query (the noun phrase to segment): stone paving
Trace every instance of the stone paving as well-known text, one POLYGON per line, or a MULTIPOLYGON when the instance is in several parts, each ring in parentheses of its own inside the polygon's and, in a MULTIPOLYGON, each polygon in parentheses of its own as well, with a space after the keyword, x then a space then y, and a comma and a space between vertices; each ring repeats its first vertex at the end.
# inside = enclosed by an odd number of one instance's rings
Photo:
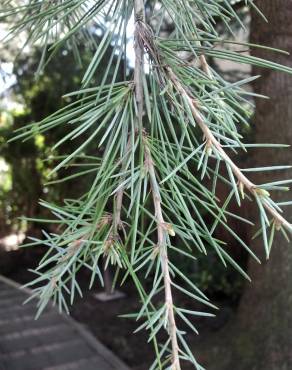
POLYGON ((98 341, 83 327, 72 319, 60 314, 53 308, 48 308, 38 320, 34 319, 36 308, 33 302, 23 305, 22 304, 29 294, 21 290, 17 284, 0 276, 0 370, 129 370, 119 359, 98 341))

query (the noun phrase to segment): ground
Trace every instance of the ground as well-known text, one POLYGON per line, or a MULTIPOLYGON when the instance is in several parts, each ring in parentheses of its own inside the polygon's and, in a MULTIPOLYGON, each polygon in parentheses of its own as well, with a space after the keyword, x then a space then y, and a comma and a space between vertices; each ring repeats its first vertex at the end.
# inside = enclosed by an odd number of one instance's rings
MULTIPOLYGON (((78 321, 86 325, 93 334, 106 346, 125 362, 133 370, 145 370, 149 368, 154 358, 154 354, 152 344, 147 342, 147 336, 145 332, 133 333, 140 324, 132 320, 119 317, 121 315, 137 312, 140 306, 135 290, 132 284, 128 283, 120 288, 125 294, 125 297, 116 301, 100 302, 93 296, 102 290, 97 284, 93 289, 88 291, 87 286, 91 276, 84 270, 80 275, 80 283, 83 288, 84 298, 78 298, 71 309, 71 315, 78 321)), ((193 322, 202 335, 198 336, 192 333, 188 333, 188 339, 194 349, 194 352, 199 362, 203 365, 208 364, 208 351, 202 350, 202 342, 205 342, 204 338, 215 335, 220 329, 229 319, 232 315, 232 311, 229 302, 214 302, 222 308, 217 314, 216 318, 197 319, 193 322)), ((32 275, 27 269, 32 267, 40 257, 41 251, 35 248, 34 253, 24 250, 9 252, 9 262, 6 266, 4 273, 8 277, 21 283, 25 283, 31 279, 32 275)), ((189 299, 182 296, 177 296, 175 300, 179 300, 181 305, 189 307, 192 303, 189 299)), ((192 369, 185 365, 182 369, 187 370, 192 369)), ((203 307, 195 307, 199 310, 203 307)))

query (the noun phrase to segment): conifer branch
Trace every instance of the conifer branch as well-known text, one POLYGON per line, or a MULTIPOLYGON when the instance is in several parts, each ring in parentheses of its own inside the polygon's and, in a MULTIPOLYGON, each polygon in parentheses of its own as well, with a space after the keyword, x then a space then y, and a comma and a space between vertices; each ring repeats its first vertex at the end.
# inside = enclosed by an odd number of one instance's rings
MULTIPOLYGON (((275 209, 265 201, 265 197, 269 197, 269 193, 262 189, 252 182, 244 175, 240 169, 227 154, 206 123, 203 115, 200 110, 200 106, 196 100, 192 98, 187 90, 180 81, 170 66, 163 63, 159 50, 155 43, 153 31, 145 24, 144 30, 144 34, 142 34, 143 44, 150 58, 155 61, 156 66, 165 72, 168 78, 164 81, 169 81, 170 80, 177 91, 188 103, 193 117, 203 133, 206 144, 206 148, 210 151, 215 149, 225 163, 229 165, 233 173, 236 177, 238 181, 238 186, 243 197, 244 197, 244 187, 255 197, 260 196, 263 200, 263 206, 273 218, 277 229, 280 229, 283 225, 288 231, 292 232, 292 225, 275 209)), ((199 56, 199 57, 203 71, 209 79, 213 79, 213 75, 204 54, 199 56)))
MULTIPOLYGON (((178 340, 177 339, 177 328, 175 318, 173 299, 172 295, 171 280, 169 268, 169 262, 167 250, 167 229, 168 225, 164 220, 162 211, 161 198, 150 149, 146 138, 143 134, 143 142, 145 153, 145 166, 149 173, 150 179, 150 183, 157 227, 157 243, 156 247, 160 257, 164 283, 165 300, 168 330, 171 341, 172 363, 171 368, 174 370, 180 370, 181 368, 180 364, 178 340)), ((145 24, 145 17, 143 0, 135 0, 134 4, 135 18, 135 70, 134 74, 135 94, 137 109, 137 120, 140 128, 143 128, 142 124, 144 103, 143 100, 143 87, 142 82, 144 70, 144 43, 140 36, 145 24)))
POLYGON ((165 222, 162 211, 161 198, 160 194, 154 166, 149 146, 145 138, 145 164, 149 173, 151 188, 157 223, 157 249, 161 259, 161 262, 164 279, 164 288, 165 296, 166 312, 168 319, 168 329, 171 341, 172 351, 172 365, 171 369, 176 370, 181 370, 179 354, 179 348, 177 338, 177 329, 174 311, 174 306, 171 285, 171 280, 169 268, 169 262, 167 250, 167 244, 166 242, 168 234, 172 232, 172 226, 165 222))
MULTIPOLYGON (((201 113, 197 102, 190 96, 173 71, 168 65, 165 69, 176 90, 185 98, 188 103, 194 118, 204 135, 206 142, 210 148, 216 149, 220 156, 231 168, 238 181, 238 185, 242 192, 242 194, 245 187, 255 198, 258 195, 264 197, 269 196, 267 192, 260 188, 246 177, 225 151, 220 143, 215 137, 205 122, 204 117, 201 113)), ((292 232, 292 226, 278 211, 271 207, 268 203, 264 201, 263 205, 273 218, 278 228, 284 226, 288 231, 292 232)), ((208 65, 204 56, 201 56, 202 64, 204 67, 206 73, 210 76, 210 71, 208 65)))
MULTIPOLYGON (((290 166, 275 166, 241 170, 228 154, 227 148, 273 146, 274 144, 242 144, 241 126, 247 124, 250 116, 248 93, 241 86, 251 82, 259 76, 253 76, 231 83, 215 72, 208 63, 206 57, 213 57, 267 68, 292 74, 292 69, 279 64, 224 48, 216 48, 218 41, 216 23, 226 24, 227 19, 240 21, 236 12, 228 1, 208 0, 161 0, 159 9, 149 7, 149 23, 145 16, 146 0, 112 0, 92 2, 55 1, 54 6, 48 6, 45 0, 28 0, 26 5, 17 8, 14 1, 7 0, 0 14, 5 17, 18 16, 15 25, 11 27, 11 35, 27 32, 28 44, 44 47, 39 72, 60 48, 74 49, 74 55, 81 57, 87 46, 96 50, 83 76, 80 89, 66 95, 73 101, 43 120, 16 129, 16 139, 29 139, 53 129, 69 126, 64 137, 60 138, 53 147, 54 151, 66 143, 70 149, 69 155, 58 155, 58 149, 55 158, 58 162, 50 174, 55 174, 72 166, 77 167, 74 173, 50 182, 51 184, 71 180, 87 174, 95 174, 93 182, 89 179, 79 199, 65 199, 61 206, 48 202, 40 202, 54 217, 38 221, 58 224, 58 233, 44 233, 44 237, 33 239, 26 246, 45 245, 48 251, 35 270, 36 278, 28 285, 34 287, 34 296, 39 297, 38 316, 51 299, 59 305, 59 309, 69 311, 66 294, 70 295, 70 305, 77 294, 82 295, 76 276, 83 266, 91 271, 90 288, 97 280, 104 285, 99 261, 104 257, 106 266, 110 264, 125 273, 123 281, 131 276, 143 304, 140 311, 129 316, 147 320, 136 330, 145 329, 150 331, 149 341, 153 340, 156 356, 152 369, 163 369, 167 362, 170 370, 180 370, 182 361, 190 361, 197 370, 203 369, 197 362, 176 323, 182 321, 195 333, 199 333, 187 315, 203 317, 215 315, 174 305, 173 292, 177 290, 211 308, 217 309, 186 273, 177 258, 169 259, 169 253, 190 260, 213 251, 217 254, 224 266, 231 265, 245 278, 250 279, 213 233, 219 224, 236 239, 251 256, 260 262, 248 245, 228 226, 229 217, 253 224, 226 209, 235 195, 239 205, 247 192, 252 194, 258 203, 264 245, 268 257, 272 246, 275 229, 279 229, 287 237, 285 229, 292 230, 291 224, 282 216, 281 203, 274 203, 266 189, 287 190, 283 185, 292 181, 286 180, 260 185, 255 184, 244 174, 250 170, 255 171, 285 170, 290 166), (120 81, 121 62, 127 63, 128 26, 134 10, 134 37, 135 66, 134 77, 129 80, 124 68, 124 81, 120 81), (232 188, 223 205, 217 203, 216 189, 218 179, 232 188), (171 20, 175 31, 168 37, 160 37, 164 22, 171 20), (164 346, 159 347, 155 336, 165 328, 169 334, 164 346), (151 298, 163 290, 166 302, 157 308, 151 298), (144 287, 144 271, 147 280, 154 271, 152 290, 148 293, 144 287), (97 76, 109 54, 110 59, 100 83, 97 76), (202 181, 205 175, 213 178, 212 190, 202 181), (73 140, 83 137, 83 141, 71 150, 73 140), (225 163, 228 174, 220 173, 220 163, 225 163), (210 156, 218 161, 214 170, 210 163, 210 156), (97 140, 104 149, 101 154, 96 148, 97 140), (144 71, 146 59, 149 64, 149 74, 144 71), (177 237, 174 243, 170 242, 175 230, 177 237), (99 38, 94 28, 104 31, 99 38), (131 199, 124 213, 126 198, 131 199), (118 237, 122 228, 124 237, 118 237), (52 54, 46 58, 48 49, 52 54)), ((253 0, 246 0, 244 4, 254 6, 253 0)))

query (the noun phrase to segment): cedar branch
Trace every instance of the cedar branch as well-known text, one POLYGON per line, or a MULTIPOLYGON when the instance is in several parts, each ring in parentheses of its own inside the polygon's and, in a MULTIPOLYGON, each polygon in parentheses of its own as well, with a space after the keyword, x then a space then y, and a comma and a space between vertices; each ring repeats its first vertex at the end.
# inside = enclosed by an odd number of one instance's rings
MULTIPOLYGON (((147 143, 147 139, 144 138, 145 164, 149 172, 152 195, 155 212, 157 227, 157 246, 160 253, 161 263, 164 280, 165 302, 167 307, 168 329, 171 341, 172 355, 172 363, 171 368, 174 370, 181 370, 178 343, 177 338, 177 330, 174 311, 169 264, 166 241, 167 233, 166 223, 164 221, 162 210, 161 199, 157 183, 155 171, 150 149, 147 143)), ((134 0, 135 24, 135 43, 134 47, 135 53, 135 70, 134 75, 135 95, 137 107, 137 121, 140 129, 143 129, 143 115, 144 101, 143 86, 142 82, 144 70, 144 42, 141 36, 141 30, 145 30, 145 19, 144 0, 134 0)))
MULTIPOLYGON (((204 135, 206 141, 214 147, 220 155, 223 160, 230 166, 234 174, 238 180, 240 186, 246 188, 255 198, 259 193, 259 187, 248 179, 242 172, 239 167, 235 164, 225 151, 219 142, 215 137, 205 122, 204 116, 201 113, 198 106, 196 101, 190 96, 171 68, 168 65, 165 69, 169 77, 177 91, 183 96, 188 103, 194 118, 204 135)), ((263 205, 268 212, 273 218, 278 226, 282 226, 291 232, 292 230, 292 225, 276 210, 264 201, 263 205)), ((202 57, 205 61, 204 65, 208 65, 206 63, 205 57, 202 57)))

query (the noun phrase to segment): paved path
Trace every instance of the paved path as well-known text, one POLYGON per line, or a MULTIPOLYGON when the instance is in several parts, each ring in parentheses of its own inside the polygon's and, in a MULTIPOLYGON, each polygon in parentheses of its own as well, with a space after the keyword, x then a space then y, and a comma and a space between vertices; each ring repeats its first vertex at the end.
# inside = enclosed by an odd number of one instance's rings
POLYGON ((18 284, 0 276, 0 370, 129 370, 119 359, 99 342, 84 328, 72 319, 60 314, 53 308, 48 308, 38 320, 33 320, 36 310, 34 302, 32 302, 22 306, 22 302, 27 298, 28 292, 21 291, 18 284))

